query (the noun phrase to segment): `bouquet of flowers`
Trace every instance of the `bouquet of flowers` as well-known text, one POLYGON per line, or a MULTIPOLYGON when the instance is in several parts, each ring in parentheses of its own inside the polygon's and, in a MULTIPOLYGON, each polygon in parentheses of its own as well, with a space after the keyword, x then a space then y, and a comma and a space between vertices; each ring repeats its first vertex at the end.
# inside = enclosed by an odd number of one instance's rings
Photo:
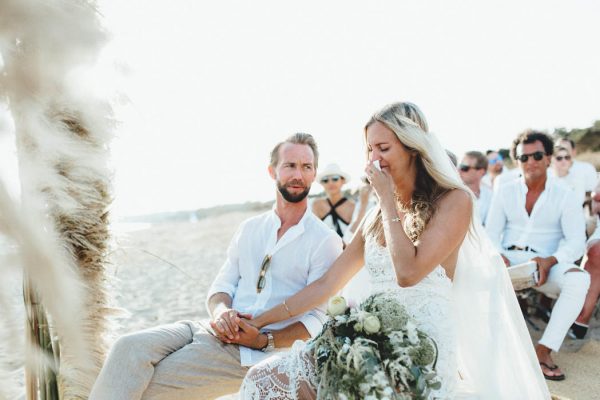
POLYGON ((330 299, 328 305, 328 314, 332 317, 325 325, 322 332, 311 344, 311 350, 316 362, 316 370, 318 378, 318 397, 325 399, 353 400, 358 399, 426 399, 430 391, 440 389, 441 383, 435 371, 437 356, 437 345, 431 338, 417 328, 403 306, 390 296, 383 293, 371 296, 358 307, 350 308, 343 297, 337 296, 330 299))

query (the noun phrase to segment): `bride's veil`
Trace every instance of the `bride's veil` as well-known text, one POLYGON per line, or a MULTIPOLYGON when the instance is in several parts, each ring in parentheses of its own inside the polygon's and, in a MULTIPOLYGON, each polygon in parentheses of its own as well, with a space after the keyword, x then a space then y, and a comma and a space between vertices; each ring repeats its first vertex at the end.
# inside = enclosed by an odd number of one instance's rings
POLYGON ((550 395, 537 360, 535 352, 504 263, 490 242, 479 221, 475 221, 475 232, 468 234, 461 247, 453 282, 454 316, 456 326, 459 360, 459 371, 466 386, 477 394, 476 398, 487 399, 549 399, 550 395))
MULTIPOLYGON (((453 281, 453 317, 457 335, 459 371, 461 378, 461 398, 480 399, 550 399, 550 395, 544 379, 506 268, 500 256, 491 243, 479 220, 477 213, 473 212, 471 228, 461 246, 453 281)), ((444 149, 433 133, 423 133, 427 138, 429 150, 428 155, 434 168, 457 187, 466 189, 444 149)))

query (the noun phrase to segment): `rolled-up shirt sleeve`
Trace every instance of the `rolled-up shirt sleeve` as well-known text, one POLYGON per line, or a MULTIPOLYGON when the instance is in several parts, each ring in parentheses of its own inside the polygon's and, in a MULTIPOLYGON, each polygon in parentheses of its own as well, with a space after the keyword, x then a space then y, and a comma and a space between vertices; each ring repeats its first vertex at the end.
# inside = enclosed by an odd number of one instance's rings
MULTIPOLYGON (((320 245, 311 258, 311 264, 307 281, 307 285, 320 278, 330 267, 342 252, 343 246, 341 238, 336 234, 333 231, 320 245)), ((326 304, 322 304, 307 312, 298 319, 305 326, 312 338, 320 333, 323 325, 327 321, 326 308, 326 304)))
POLYGON ((553 255, 559 263, 573 263, 583 256, 585 249, 585 244, 586 240, 585 233, 585 219, 583 209, 579 203, 574 192, 569 191, 565 197, 564 205, 562 211, 560 222, 564 237, 560 242, 558 247, 553 255))
POLYGON ((240 278, 239 261, 239 240, 245 224, 242 224, 234 235, 228 247, 226 260, 220 269, 218 274, 209 289, 206 299, 207 305, 209 299, 215 294, 220 292, 228 294, 232 299, 236 290, 240 278))
POLYGON ((506 226, 507 220, 503 202, 503 198, 504 194, 502 189, 499 189, 494 192, 489 208, 487 217, 485 223, 485 229, 496 250, 502 253, 504 250, 502 246, 502 235, 506 226))

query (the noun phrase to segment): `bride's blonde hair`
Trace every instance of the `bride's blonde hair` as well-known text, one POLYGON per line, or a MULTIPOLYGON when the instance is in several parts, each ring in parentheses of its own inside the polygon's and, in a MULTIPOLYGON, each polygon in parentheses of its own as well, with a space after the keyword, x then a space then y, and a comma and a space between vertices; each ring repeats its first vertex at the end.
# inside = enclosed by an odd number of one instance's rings
MULTIPOLYGON (((458 188, 464 190, 468 193, 468 189, 463 185, 459 178, 448 175, 439 163, 444 162, 451 163, 443 148, 431 137, 425 117, 422 112, 415 104, 407 102, 400 102, 387 105, 373 115, 365 127, 365 139, 367 129, 376 122, 380 122, 395 133, 400 142, 410 151, 414 151, 416 155, 416 178, 410 206, 406 213, 403 227, 410 240, 417 245, 419 237, 435 213, 438 201, 448 192, 458 188), (440 150, 444 155, 445 159, 440 159, 440 150)), ((372 218, 365 222, 364 237, 374 235, 380 244, 385 245, 381 211, 378 207, 372 218)))

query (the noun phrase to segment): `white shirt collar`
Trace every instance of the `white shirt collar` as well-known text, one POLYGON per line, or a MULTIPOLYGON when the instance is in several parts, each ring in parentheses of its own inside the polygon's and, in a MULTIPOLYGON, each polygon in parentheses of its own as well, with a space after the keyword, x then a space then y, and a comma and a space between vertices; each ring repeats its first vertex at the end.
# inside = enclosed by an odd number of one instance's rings
MULTIPOLYGON (((305 231, 307 222, 310 218, 314 218, 312 211, 307 207, 303 216, 298 223, 290 227, 281 238, 274 243, 271 243, 267 253, 271 255, 275 253, 280 249, 293 241, 301 235, 305 231)), ((279 216, 276 211, 276 205, 273 206, 271 213, 271 217, 275 232, 281 227, 281 220, 279 216)))

